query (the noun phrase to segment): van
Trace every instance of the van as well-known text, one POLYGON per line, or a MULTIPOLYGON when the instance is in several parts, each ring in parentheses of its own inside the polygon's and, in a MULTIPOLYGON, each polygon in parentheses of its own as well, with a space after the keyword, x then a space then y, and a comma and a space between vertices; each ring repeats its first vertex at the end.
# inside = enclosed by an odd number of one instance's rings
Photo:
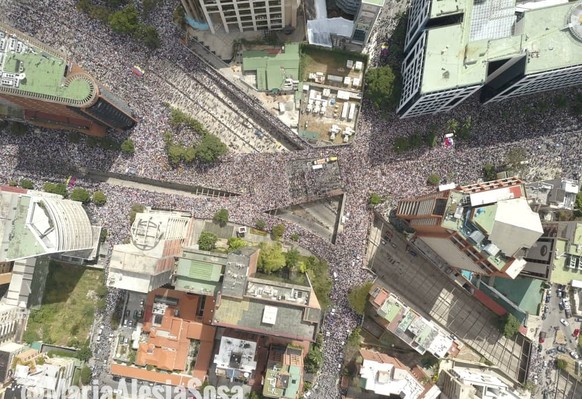
POLYGON ((337 280, 338 279, 338 275, 337 272, 333 272, 333 276, 334 280, 337 280))

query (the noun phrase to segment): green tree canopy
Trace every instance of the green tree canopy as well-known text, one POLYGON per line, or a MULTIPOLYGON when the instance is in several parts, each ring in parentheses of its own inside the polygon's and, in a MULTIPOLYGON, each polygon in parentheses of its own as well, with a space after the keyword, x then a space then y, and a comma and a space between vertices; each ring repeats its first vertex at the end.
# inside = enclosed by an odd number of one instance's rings
POLYGON ((369 198, 369 202, 368 200, 369 205, 374 206, 379 204, 383 202, 383 198, 379 195, 375 193, 372 193, 369 198))
POLYGON ((510 338, 514 336, 519 330, 521 324, 517 318, 511 314, 508 314, 505 319, 504 322, 503 329, 503 333, 506 337, 510 338))
POLYGON ((57 194, 62 195, 60 196, 66 197, 67 195, 67 188, 65 184, 63 183, 52 183, 48 182, 43 185, 43 191, 50 193, 57 194))
POLYGON ((490 163, 488 163, 483 166, 483 174, 486 181, 488 181, 495 180, 497 176, 496 171, 496 169, 494 165, 490 163))
POLYGON ((80 376, 81 382, 84 385, 86 385, 90 383, 92 374, 91 370, 87 365, 83 365, 80 376))
POLYGON ((78 201, 83 203, 87 203, 90 201, 91 197, 90 193, 86 190, 82 188, 75 188, 72 192, 70 196, 70 199, 74 201, 78 201))
POLYGON ((273 238, 273 239, 277 240, 281 239, 285 231, 285 226, 282 224, 278 224, 274 226, 273 227, 271 231, 273 238))
POLYGON ((229 220, 229 213, 227 209, 223 208, 222 208, 214 214, 213 218, 213 222, 218 224, 222 227, 226 226, 229 220))
POLYGON ((92 352, 88 344, 85 344, 77 353, 77 358, 79 358, 81 360, 86 362, 87 361, 92 357, 92 352))
POLYGON ((255 227, 260 230, 264 230, 266 227, 266 222, 263 220, 260 219, 255 222, 255 227))
POLYGON ((280 243, 266 244, 263 243, 261 246, 261 250, 259 256, 258 263, 258 267, 263 273, 270 274, 278 271, 284 267, 286 263, 285 255, 282 250, 282 247, 280 243))
POLYGON ((237 237, 232 237, 228 239, 228 248, 233 251, 247 246, 247 242, 241 238, 237 237))
POLYGON ((556 368, 562 370, 566 368, 567 364, 567 362, 563 359, 557 359, 556 362, 556 368))
POLYGON ((196 148, 196 158, 203 162, 208 163, 213 163, 217 161, 219 157, 223 155, 227 152, 227 148, 225 144, 216 136, 209 133, 204 135, 200 143, 196 148))
POLYGON ((382 66, 382 67, 370 69, 366 75, 365 79, 366 83, 366 94, 376 108, 383 108, 395 109, 399 100, 399 84, 395 75, 390 66, 382 66))
POLYGON ((430 174, 427 178, 427 182, 429 185, 438 186, 440 182, 440 177, 438 174, 432 173, 434 174, 430 174))
POLYGON ((100 206, 104 205, 107 201, 106 195, 101 191, 96 191, 93 193, 92 200, 92 201, 95 205, 100 206))
POLYGON ((202 250, 209 251, 215 249, 215 246, 218 239, 216 235, 210 232, 203 231, 200 235, 198 242, 199 248, 202 250))
POLYGON ((117 33, 127 34, 131 34, 137 31, 139 27, 138 14, 137 10, 133 6, 129 6, 113 13, 109 18, 109 23, 112 30, 117 33))
POLYGON ((579 210, 582 210, 582 191, 581 191, 577 194, 575 202, 575 208, 579 210))
POLYGON ((132 139, 129 138, 122 142, 120 149, 121 147, 121 151, 127 154, 134 154, 135 150, 134 143, 132 139))
POLYGON ((368 294, 372 286, 372 282, 367 282, 359 286, 352 287, 348 294, 348 300, 352 309, 359 315, 364 315, 368 294))
POLYGON ((161 42, 158 31, 155 26, 142 24, 138 28, 136 34, 139 40, 148 48, 153 50, 158 48, 161 46, 161 42))
POLYGON ((34 184, 31 180, 27 179, 21 179, 20 182, 20 187, 21 187, 25 189, 34 189, 34 184))
POLYGON ((291 270, 296 269, 300 260, 300 255, 299 251, 295 248, 290 248, 285 254, 285 261, 286 261, 285 265, 291 270))

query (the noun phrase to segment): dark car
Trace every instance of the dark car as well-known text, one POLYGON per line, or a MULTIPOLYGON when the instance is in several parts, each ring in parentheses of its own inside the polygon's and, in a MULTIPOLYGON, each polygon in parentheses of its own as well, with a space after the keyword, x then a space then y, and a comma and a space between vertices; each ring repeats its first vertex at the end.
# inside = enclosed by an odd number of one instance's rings
POLYGON ((558 352, 565 353, 566 353, 566 348, 563 346, 559 346, 556 348, 558 352))
POLYGON ((417 253, 411 250, 408 251, 410 255, 416 257, 417 255, 417 253))
POLYGON ((540 344, 545 342, 546 334, 546 333, 547 332, 543 331, 541 333, 540 331, 539 338, 539 342, 540 344))

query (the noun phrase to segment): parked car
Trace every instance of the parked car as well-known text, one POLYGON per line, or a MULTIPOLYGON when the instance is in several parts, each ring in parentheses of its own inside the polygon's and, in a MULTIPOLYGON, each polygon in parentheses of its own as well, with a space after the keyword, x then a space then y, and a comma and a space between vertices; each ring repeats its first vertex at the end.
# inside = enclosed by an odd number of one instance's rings
POLYGON ((558 352, 565 353, 566 353, 566 350, 564 346, 559 346, 556 348, 558 352))
POLYGON ((552 348, 546 351, 547 356, 548 355, 552 355, 555 354, 557 350, 555 349, 557 348, 552 348))
POLYGON ((569 325, 568 321, 564 319, 560 319, 560 321, 564 326, 568 326, 569 325))
POLYGON ((539 335, 539 343, 544 343, 545 341, 546 336, 546 332, 545 331, 541 331, 539 335))
POLYGON ((411 250, 408 251, 410 255, 416 257, 417 255, 417 253, 411 250))
POLYGON ((579 356, 577 352, 575 351, 571 351, 570 354, 574 359, 579 359, 579 356))

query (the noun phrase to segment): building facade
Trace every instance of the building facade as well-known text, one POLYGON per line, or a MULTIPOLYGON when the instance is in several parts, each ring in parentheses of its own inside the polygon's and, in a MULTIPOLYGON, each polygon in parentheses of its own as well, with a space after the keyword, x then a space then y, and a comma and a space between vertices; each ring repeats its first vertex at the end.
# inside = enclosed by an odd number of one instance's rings
POLYGON ((371 31, 377 20, 380 13, 384 6, 384 0, 362 0, 361 2, 354 20, 354 26, 351 39, 352 43, 364 46, 367 44, 371 31))
POLYGON ((522 271, 526 263, 524 256, 526 250, 533 246, 543 233, 541 222, 538 214, 532 211, 528 204, 523 183, 518 178, 509 178, 459 187, 400 201, 397 208, 397 216, 406 221, 416 232, 416 237, 426 244, 452 267, 470 271, 478 274, 514 278, 522 271))
POLYGON ((582 28, 578 20, 582 12, 582 2, 573 4, 560 1, 557 5, 541 8, 532 8, 528 5, 516 5, 515 0, 473 2, 468 0, 459 2, 450 0, 413 0, 410 8, 405 45, 405 59, 402 65, 403 89, 398 111, 401 117, 411 117, 448 111, 480 90, 480 100, 484 103, 501 101, 509 98, 582 84, 582 28))
MULTIPOLYGON (((280 30, 286 27, 297 27, 297 11, 300 4, 298 0, 213 0, 181 0, 189 19, 202 25, 214 34, 218 30, 222 30, 227 33, 234 32, 243 32, 265 30, 280 30)), ((189 24, 194 27, 192 23, 189 24)))
POLYGON ((0 24, 0 119, 24 122, 43 127, 71 130, 94 136, 104 136, 107 129, 126 130, 132 128, 137 122, 127 103, 114 94, 65 55, 18 31, 4 24, 0 24))

